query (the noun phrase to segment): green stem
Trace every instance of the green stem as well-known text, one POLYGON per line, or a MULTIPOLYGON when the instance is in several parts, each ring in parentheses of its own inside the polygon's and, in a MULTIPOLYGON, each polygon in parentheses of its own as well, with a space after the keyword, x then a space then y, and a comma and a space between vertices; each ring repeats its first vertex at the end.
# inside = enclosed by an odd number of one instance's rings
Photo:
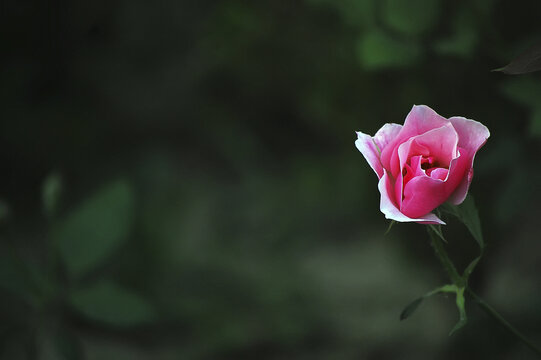
POLYGON ((521 341, 527 346, 541 358, 541 349, 533 343, 522 334, 506 320, 491 306, 476 294, 469 288, 467 288, 467 291, 470 295, 485 312, 489 315, 508 331, 514 335, 517 339, 521 341))
POLYGON ((448 255, 439 236, 438 232, 430 226, 428 231, 431 241, 431 246, 433 247, 434 251, 440 262, 443 266, 449 277, 453 283, 459 287, 463 287, 463 282, 462 278, 456 269, 454 265, 448 255))
MULTIPOLYGON (((519 340, 523 342, 527 346, 541 358, 541 349, 533 343, 522 334, 506 320, 493 308, 476 294, 468 287, 465 289, 474 300, 484 311, 501 325, 505 329, 515 336, 519 340)), ((448 255, 438 234, 435 229, 429 227, 428 230, 431 240, 431 244, 434 249, 436 255, 443 266, 449 277, 457 287, 465 287, 464 281, 456 269, 448 255)))

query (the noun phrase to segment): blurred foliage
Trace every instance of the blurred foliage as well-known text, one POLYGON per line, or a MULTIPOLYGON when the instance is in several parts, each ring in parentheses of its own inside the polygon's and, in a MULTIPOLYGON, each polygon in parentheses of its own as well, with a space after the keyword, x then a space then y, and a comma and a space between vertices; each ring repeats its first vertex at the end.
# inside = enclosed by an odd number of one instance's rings
MULTIPOLYGON (((446 334, 457 320, 452 298, 433 297, 422 303, 422 311, 400 324, 399 313, 409 301, 441 284, 445 277, 434 258, 423 226, 398 224, 383 238, 387 225, 380 211, 376 178, 354 146, 355 129, 374 134, 385 122, 401 123, 413 104, 428 104, 445 116, 462 115, 485 123, 493 135, 477 157, 473 189, 488 250, 469 281, 512 322, 539 343, 540 301, 538 229, 541 171, 538 165, 541 128, 541 80, 538 73, 512 77, 489 71, 504 65, 539 37, 539 2, 470 1, 326 0, 245 2, 234 0, 203 2, 166 0, 157 4, 141 1, 56 2, 6 1, 2 4, 1 117, 0 145, 4 176, 0 180, 0 359, 387 359, 526 358, 530 355, 466 302, 469 325, 449 339, 446 334)), ((462 271, 478 253, 477 245, 464 227, 452 221, 444 229, 448 250, 462 271)))

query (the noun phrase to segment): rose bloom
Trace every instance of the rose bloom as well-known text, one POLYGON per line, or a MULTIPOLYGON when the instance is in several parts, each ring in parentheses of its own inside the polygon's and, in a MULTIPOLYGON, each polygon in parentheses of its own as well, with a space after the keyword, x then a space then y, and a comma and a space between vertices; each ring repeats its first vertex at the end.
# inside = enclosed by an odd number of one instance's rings
POLYGON ((446 224, 431 212, 446 200, 455 205, 462 203, 466 196, 473 176, 473 163, 476 152, 484 145, 490 135, 488 128, 476 121, 460 117, 444 118, 426 105, 414 106, 406 118, 403 126, 390 123, 384 125, 373 137, 357 131, 358 138, 355 144, 379 178, 378 188, 381 194, 380 208, 386 218, 401 222, 415 222, 429 224, 446 224))

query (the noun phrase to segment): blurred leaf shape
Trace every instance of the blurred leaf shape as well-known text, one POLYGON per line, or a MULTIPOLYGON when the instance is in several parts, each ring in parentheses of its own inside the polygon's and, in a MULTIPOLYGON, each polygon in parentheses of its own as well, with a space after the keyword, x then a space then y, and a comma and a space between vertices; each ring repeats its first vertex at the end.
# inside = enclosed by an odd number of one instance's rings
POLYGON ((471 12, 462 10, 454 19, 452 26, 452 31, 450 35, 438 41, 434 45, 434 50, 441 55, 450 56, 454 56, 462 58, 469 58, 474 53, 478 40, 478 34, 475 25, 476 19, 472 16, 471 12))
POLYGON ((44 213, 49 217, 53 217, 57 210, 60 199, 63 186, 63 181, 61 175, 54 172, 47 176, 43 183, 42 188, 42 204, 44 213))
POLYGON ((541 42, 539 42, 529 48, 505 66, 501 68, 495 69, 492 71, 502 72, 506 74, 515 75, 529 73, 541 70, 541 42))
POLYGON ((396 68, 405 67, 414 64, 421 55, 421 50, 418 44, 413 42, 405 42, 394 38, 380 31, 372 31, 363 34, 358 45, 357 52, 361 66, 367 70, 373 70, 389 68, 396 68))
POLYGON ((431 29, 438 19, 440 11, 441 2, 438 0, 411 0, 407 1, 399 0, 383 0, 383 20, 389 27, 404 34, 414 36, 419 35, 431 29))
POLYGON ((118 180, 109 184, 87 199, 58 224, 53 233, 53 239, 67 268, 69 275, 76 278, 81 276, 101 263, 115 251, 127 237, 133 221, 134 194, 130 186, 125 180, 118 180))
POLYGON ((138 295, 110 281, 103 281, 86 288, 71 291, 69 295, 69 303, 73 309, 90 320, 114 326, 124 327, 149 323, 156 318, 156 313, 154 308, 146 301, 138 295))

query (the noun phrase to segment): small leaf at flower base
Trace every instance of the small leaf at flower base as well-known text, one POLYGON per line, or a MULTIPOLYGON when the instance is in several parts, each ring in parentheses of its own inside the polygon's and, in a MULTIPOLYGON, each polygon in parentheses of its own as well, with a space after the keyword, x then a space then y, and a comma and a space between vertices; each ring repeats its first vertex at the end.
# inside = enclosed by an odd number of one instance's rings
POLYGON ((528 73, 537 71, 541 70, 541 42, 539 42, 514 59, 507 65, 501 68, 492 71, 498 71, 507 74, 515 75, 528 73))
POLYGON ((412 315, 417 309, 424 299, 424 297, 421 297, 416 299, 404 308, 400 315, 400 319, 401 321, 406 319, 412 315))
POLYGON ((482 250, 484 249, 485 245, 482 233, 481 225, 479 215, 472 196, 468 195, 462 204, 458 207, 460 215, 461 220, 465 225, 468 229, 482 250))
POLYGON ((441 207, 442 210, 458 218, 467 228, 478 244, 482 252, 484 249, 485 245, 482 233, 481 225, 479 216, 472 196, 468 195, 461 205, 457 206, 447 203, 443 204, 441 207))
POLYGON ((456 301, 457 307, 459 311, 459 320, 457 323, 450 332, 449 335, 450 336, 463 327, 467 322, 467 318, 465 308, 465 303, 464 292, 465 288, 458 288, 456 292, 456 301))
POLYGON ((152 321, 155 317, 155 311, 147 302, 136 294, 112 282, 101 282, 84 289, 72 290, 69 296, 69 302, 72 308, 90 320, 115 326, 130 326, 148 323, 152 321))

